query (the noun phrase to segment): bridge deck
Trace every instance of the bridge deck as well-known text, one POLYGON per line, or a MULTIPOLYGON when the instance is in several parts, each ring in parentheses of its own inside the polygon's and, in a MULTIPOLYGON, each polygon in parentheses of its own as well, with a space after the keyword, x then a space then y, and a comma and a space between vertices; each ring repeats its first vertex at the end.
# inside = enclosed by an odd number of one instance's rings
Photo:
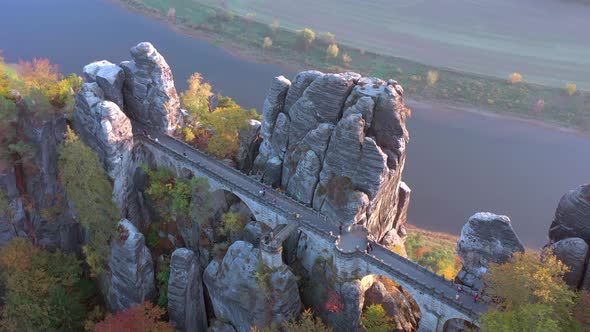
MULTIPOLYGON (((263 204, 283 212, 287 218, 299 223, 301 227, 309 228, 330 238, 330 232, 337 236, 339 229, 337 223, 328 219, 318 212, 271 188, 267 189, 266 193, 263 197, 257 196, 263 184, 197 149, 189 145, 163 133, 157 133, 150 130, 151 139, 140 134, 145 127, 135 122, 133 126, 136 138, 161 147, 175 154, 189 163, 198 167, 221 183, 225 183, 228 187, 254 198, 263 204), (294 218, 295 213, 301 215, 299 219, 294 218), (158 142, 153 141, 157 138, 158 142)), ((459 300, 454 300, 457 293, 457 285, 449 281, 427 269, 395 253, 382 245, 376 244, 370 254, 365 254, 365 260, 370 264, 375 264, 379 261, 401 273, 412 277, 414 282, 424 289, 434 289, 437 297, 445 297, 444 302, 469 316, 478 315, 486 311, 487 305, 479 300, 476 304, 471 294, 462 291, 459 300)))

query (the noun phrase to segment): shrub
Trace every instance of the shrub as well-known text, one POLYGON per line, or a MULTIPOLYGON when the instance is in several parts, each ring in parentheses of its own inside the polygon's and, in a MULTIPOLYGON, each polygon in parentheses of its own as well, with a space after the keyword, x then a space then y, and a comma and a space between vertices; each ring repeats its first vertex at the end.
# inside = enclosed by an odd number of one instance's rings
POLYGON ((515 73, 511 73, 508 77, 508 82, 512 84, 514 84, 519 83, 523 81, 523 75, 517 72, 513 72, 515 73))
POLYGON ((333 59, 337 58, 339 53, 339 49, 337 45, 335 44, 331 44, 327 47, 326 51, 326 55, 328 59, 333 59))
POLYGON ((388 332, 393 329, 392 318, 388 316, 384 309, 382 305, 378 304, 373 304, 365 308, 361 317, 362 324, 368 332, 388 332))
POLYGON ((222 219, 222 227, 218 230, 221 235, 229 236, 231 238, 238 236, 243 230, 246 224, 247 220, 245 216, 237 212, 229 212, 223 214, 222 219))
POLYGON ((263 42, 263 49, 270 49, 272 46, 273 42, 271 38, 267 36, 268 37, 264 37, 263 42))
POLYGON ((431 70, 427 72, 427 79, 428 85, 433 86, 437 83, 439 79, 439 75, 438 71, 431 70))
POLYGON ((569 83, 566 84, 565 89, 566 93, 570 96, 574 95, 576 93, 577 89, 577 85, 574 83, 569 82, 569 83))
POLYGON ((143 304, 123 310, 113 315, 108 315, 105 320, 95 325, 94 332, 111 332, 115 331, 136 332, 173 332, 174 330, 173 326, 167 322, 160 321, 160 318, 164 315, 165 310, 148 302, 144 302, 143 304))

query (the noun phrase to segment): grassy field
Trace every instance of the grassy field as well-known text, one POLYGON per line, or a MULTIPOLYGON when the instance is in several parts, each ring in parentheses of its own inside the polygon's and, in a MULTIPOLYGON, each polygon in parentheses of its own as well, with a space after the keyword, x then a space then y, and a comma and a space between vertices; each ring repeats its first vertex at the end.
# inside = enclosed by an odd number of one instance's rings
MULTIPOLYGON (((236 15, 246 10, 233 12, 210 6, 191 0, 118 0, 131 8, 160 18, 190 31, 206 35, 213 39, 213 44, 237 49, 244 54, 289 64, 295 64, 300 68, 333 71, 352 70, 373 76, 396 79, 404 86, 407 96, 417 99, 423 99, 470 105, 476 108, 502 113, 509 113, 520 117, 536 119, 566 127, 570 127, 585 130, 590 129, 590 92, 578 91, 571 96, 567 94, 564 88, 557 88, 528 83, 525 76, 523 82, 511 84, 505 79, 467 73, 425 65, 414 61, 368 51, 339 41, 339 57, 331 60, 326 59, 326 49, 328 44, 317 39, 306 52, 296 49, 297 32, 295 27, 283 26, 273 31, 266 22, 271 20, 258 13, 248 12, 243 15, 236 15), (272 46, 266 49, 262 47, 265 36, 272 38, 272 46), (165 18, 171 7, 176 11, 175 20, 165 18), (350 56, 351 62, 346 66, 341 57, 345 53, 350 56), (436 81, 428 78, 436 75, 436 81)), ((235 0, 226 2, 227 7, 238 8, 246 2, 235 0)), ((262 3, 263 0, 247 2, 251 4, 262 3)), ((209 0, 198 1, 212 1, 219 6, 219 1, 209 0)))

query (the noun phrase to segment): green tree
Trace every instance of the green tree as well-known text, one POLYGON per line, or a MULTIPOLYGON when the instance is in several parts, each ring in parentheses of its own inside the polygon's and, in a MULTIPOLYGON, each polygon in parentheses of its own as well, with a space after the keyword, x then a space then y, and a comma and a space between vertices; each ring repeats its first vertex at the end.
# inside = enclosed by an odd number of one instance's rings
POLYGON ((481 319, 482 327, 484 331, 494 331, 517 332, 523 331, 532 332, 549 332, 566 331, 561 328, 558 321, 552 317, 554 312, 550 306, 542 304, 527 304, 510 311, 504 311, 492 310, 483 315, 481 319))
POLYGON ((117 209, 112 199, 112 186, 96 154, 77 137, 72 130, 68 129, 65 139, 59 150, 59 171, 60 178, 66 190, 68 197, 74 206, 81 224, 85 226, 90 236, 87 244, 83 248, 87 262, 95 276, 103 272, 110 252, 109 242, 115 230, 115 225, 119 218, 117 209))
POLYGON ((272 326, 263 329, 255 328, 254 327, 253 332, 277 332, 281 331, 296 332, 332 332, 332 329, 328 327, 322 322, 320 318, 314 316, 310 309, 306 309, 299 320, 286 322, 281 325, 280 327, 275 324, 272 326))
POLYGON ((387 314, 384 309, 382 305, 378 304, 372 304, 365 308, 361 317, 361 322, 368 332, 390 332, 393 328, 392 319, 387 314))
POLYGON ((180 95, 181 106, 188 111, 189 117, 189 124, 194 126, 200 120, 208 115, 209 111, 209 98, 214 94, 211 92, 212 86, 203 80, 201 73, 194 73, 187 81, 189 84, 189 88, 180 95))
POLYGON ((93 290, 88 291, 87 283, 81 279, 82 273, 80 262, 72 255, 65 255, 58 251, 53 253, 42 250, 34 246, 27 238, 14 238, 8 245, 0 250, 0 267, 7 290, 2 315, 1 327, 6 330, 13 331, 74 331, 83 329, 87 309, 83 303, 92 295, 93 290))
POLYGON ((335 59, 337 58, 339 53, 339 49, 337 45, 335 44, 331 44, 327 47, 326 52, 326 57, 329 59, 335 59))
POLYGON ((572 318, 572 312, 574 303, 575 294, 562 279, 568 268, 551 253, 540 254, 529 252, 525 253, 515 253, 510 261, 504 264, 490 264, 489 270, 484 278, 487 293, 494 298, 494 309, 483 315, 483 319, 491 323, 495 317, 502 318, 510 322, 510 314, 518 316, 523 313, 532 316, 543 316, 556 322, 560 329, 556 330, 567 331, 571 329, 573 323, 572 318), (506 314, 500 316, 498 312, 506 314))
POLYGON ((314 31, 308 28, 304 28, 306 29, 301 30, 298 35, 297 41, 300 47, 305 51, 309 50, 309 48, 315 39, 315 35, 314 31))

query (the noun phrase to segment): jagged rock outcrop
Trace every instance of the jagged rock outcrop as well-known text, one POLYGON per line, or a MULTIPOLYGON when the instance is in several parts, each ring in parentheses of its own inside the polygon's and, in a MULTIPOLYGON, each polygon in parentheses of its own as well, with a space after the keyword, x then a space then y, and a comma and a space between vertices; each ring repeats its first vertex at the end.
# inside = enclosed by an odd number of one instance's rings
POLYGON ((228 321, 239 331, 248 332, 253 326, 262 327, 296 318, 300 314, 301 306, 297 283, 294 275, 286 265, 271 270, 261 262, 261 250, 246 242, 236 241, 229 248, 222 261, 214 260, 207 266, 203 278, 209 294, 216 317, 228 321))
POLYGON ((512 227, 510 220, 507 216, 499 215, 485 212, 481 212, 473 215, 463 227, 457 245, 457 253, 460 258, 463 268, 457 277, 467 285, 472 286, 476 283, 482 272, 486 271, 489 263, 503 263, 509 260, 514 253, 518 251, 523 252, 524 248, 521 242, 512 227))
POLYGON ((251 169, 260 145, 261 140, 259 134, 261 126, 260 121, 254 120, 248 120, 246 128, 239 130, 239 147, 235 157, 237 168, 245 172, 249 172, 251 169))
POLYGON ((261 134, 263 140, 252 169, 264 182, 274 186, 281 186, 291 195, 345 225, 358 224, 365 225, 379 242, 392 229, 397 231, 405 222, 409 197, 409 188, 401 186, 401 177, 405 160, 405 146, 408 141, 408 134, 405 125, 405 108, 402 97, 403 89, 394 81, 385 82, 375 78, 364 78, 355 73, 326 74, 316 71, 300 72, 291 82, 281 76, 274 79, 264 104, 261 134))
POLYGON ((388 316, 392 318, 392 322, 396 331, 417 331, 419 321, 422 316, 418 305, 408 293, 403 290, 399 289, 392 285, 385 286, 381 281, 376 281, 366 292, 364 306, 367 307, 373 304, 381 304, 388 316))
POLYGON ((564 279, 568 285, 575 289, 579 287, 583 279, 587 261, 588 251, 588 246, 584 240, 580 238, 566 238, 555 243, 550 246, 555 256, 569 267, 570 271, 565 274, 564 279))
POLYGON ((125 113, 132 119, 145 124, 156 129, 171 132, 183 122, 179 99, 174 85, 173 76, 169 66, 162 55, 157 51, 151 43, 143 42, 131 48, 132 61, 125 61, 120 64, 124 71, 123 95, 125 104, 125 113))
POLYGON ((549 237, 550 241, 549 246, 553 250, 555 255, 571 269, 565 276, 565 280, 571 287, 583 289, 590 291, 590 269, 588 268, 590 237, 590 182, 566 193, 561 199, 556 210, 554 219, 549 230, 549 237))
POLYGON ((155 295, 155 281, 153 261, 150 253, 148 249, 145 245, 145 240, 143 234, 132 224, 128 220, 124 219, 119 222, 118 227, 118 237, 113 242, 111 248, 111 252, 108 263, 110 274, 106 299, 110 310, 119 311, 142 303, 147 300, 151 300, 155 295))
POLYGON ((554 219, 549 230, 549 237, 552 243, 569 237, 579 237, 586 241, 586 243, 590 243, 590 182, 566 193, 561 199, 556 210, 554 219))
POLYGON ((30 154, 24 163, 15 166, 17 188, 22 198, 25 196, 31 209, 26 214, 26 223, 24 231, 39 246, 50 248, 58 248, 70 252, 78 252, 83 241, 83 236, 80 225, 76 221, 67 201, 65 191, 58 178, 58 149, 63 140, 66 129, 66 119, 64 114, 42 114, 40 110, 31 112, 23 99, 17 105, 19 110, 18 119, 18 135, 30 148, 30 154))
POLYGON ((179 331, 205 331, 207 328, 207 322, 201 276, 199 264, 196 256, 194 252, 185 248, 181 248, 174 251, 171 257, 170 264, 170 275, 168 287, 168 312, 171 324, 179 331))
POLYGON ((25 213, 23 201, 19 196, 19 192, 17 186, 15 172, 14 168, 3 168, 0 174, 0 196, 0 247, 7 245, 11 239, 18 236, 25 237, 27 234, 25 230, 25 213))
POLYGON ((125 80, 125 75, 122 68, 105 60, 101 60, 84 66, 82 75, 85 82, 90 83, 96 82, 104 94, 104 99, 114 102, 120 109, 124 109, 124 102, 122 88, 123 90, 123 84, 125 80))
MULTIPOLYGON (((128 173, 131 163, 131 150, 133 146, 133 136, 131 122, 115 102, 105 100, 106 94, 97 82, 88 82, 83 85, 77 96, 74 112, 74 129, 84 143, 97 153, 109 177, 113 182, 113 197, 119 208, 124 208, 131 178, 128 173)), ((105 70, 103 66, 96 75, 96 77, 105 70)), ((96 64, 90 64, 91 68, 95 68, 96 64)), ((116 66, 111 64, 105 67, 116 66)), ((90 77, 89 73, 84 77, 90 77)))

